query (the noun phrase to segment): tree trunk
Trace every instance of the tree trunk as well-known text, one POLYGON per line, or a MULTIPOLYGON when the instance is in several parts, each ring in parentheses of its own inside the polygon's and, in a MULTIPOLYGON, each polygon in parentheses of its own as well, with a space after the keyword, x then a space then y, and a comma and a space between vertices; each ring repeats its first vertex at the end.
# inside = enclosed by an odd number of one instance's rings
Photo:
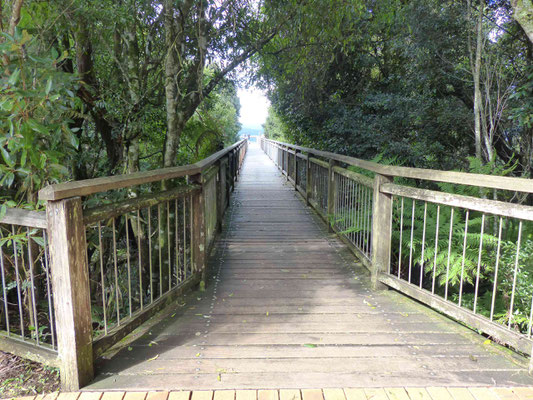
POLYGON ((513 17, 520 25, 526 34, 532 44, 533 42, 533 0, 512 0, 511 3, 513 10, 513 17))
POLYGON ((475 58, 473 66, 474 94, 474 112, 475 126, 474 130, 475 136, 475 155, 479 160, 483 160, 482 151, 482 144, 481 140, 482 136, 482 97, 480 85, 481 66, 481 62, 483 39, 482 24, 484 1, 481 0, 479 7, 476 25, 476 45, 475 58))

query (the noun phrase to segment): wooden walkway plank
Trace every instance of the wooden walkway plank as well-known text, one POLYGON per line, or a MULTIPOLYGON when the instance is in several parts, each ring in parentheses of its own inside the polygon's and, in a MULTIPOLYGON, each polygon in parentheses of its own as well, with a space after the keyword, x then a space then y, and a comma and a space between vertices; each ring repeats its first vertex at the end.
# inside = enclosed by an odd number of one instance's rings
POLYGON ((533 388, 527 387, 518 387, 512 389, 513 393, 521 400, 533 400, 533 388))
MULTIPOLYGON (((82 392, 79 397, 78 400, 100 400, 103 394, 102 392, 94 392, 90 391, 92 392, 82 392)), ((127 399, 130 400, 138 400, 136 399, 127 399)))
POLYGON ((450 393, 446 388, 442 387, 427 387, 426 390, 433 400, 454 400, 454 399, 450 393))
POLYGON ((169 396, 169 392, 167 391, 151 391, 147 393, 146 400, 167 400, 169 396))
POLYGON ((326 388, 328 389, 323 389, 323 392, 324 400, 346 400, 345 392, 341 389, 332 389, 326 388))
POLYGON ((432 400, 431 396, 429 394, 425 388, 406 388, 406 390, 411 400, 432 400))
POLYGON ((235 400, 235 391, 233 390, 215 390, 213 400, 235 400))
POLYGON ((79 398, 80 394, 80 392, 67 392, 63 393, 60 393, 58 397, 58 400, 76 400, 79 398))
POLYGON ((125 392, 105 392, 101 398, 101 400, 123 400, 124 396, 125 396, 125 392))
POLYGON ((169 395, 168 400, 190 400, 191 392, 189 391, 173 391, 169 393, 169 395))
POLYGON ((385 388, 385 391, 387 395, 389 400, 410 400, 408 395, 404 388, 385 388))
MULTIPOLYGON (((146 392, 136 391, 128 391, 125 395, 123 399, 124 400, 145 400, 147 394, 146 392)), ((83 400, 81 398, 77 400, 83 400)))
POLYGON ((301 392, 302 396, 302 400, 324 400, 323 394, 322 390, 318 389, 303 389, 301 392))
POLYGON ((257 400, 257 391, 255 390, 237 390, 236 393, 236 400, 257 400))
POLYGON ((345 388, 344 390, 346 397, 347 400, 366 400, 367 398, 365 393, 363 389, 359 388, 345 388))
POLYGON ((467 388, 449 388, 448 390, 454 399, 455 400, 475 400, 475 399, 471 393, 467 388))
POLYGON ((212 400, 214 392, 212 391, 203 390, 199 390, 197 391, 193 391, 192 393, 191 400, 212 400))
POLYGON ((502 400, 519 400, 518 396, 514 394, 512 390, 510 388, 506 388, 494 387, 495 388, 491 388, 491 391, 497 395, 502 400))
POLYGON ((300 390, 294 389, 282 389, 279 391, 280 399, 281 400, 301 400, 301 395, 300 390))
POLYGON ((469 388, 469 390, 476 400, 500 400, 500 397, 488 388, 484 387, 472 387, 474 388, 469 388))
POLYGON ((380 388, 379 389, 375 388, 370 388, 372 389, 365 389, 365 396, 366 394, 368 400, 388 400, 388 397, 384 389, 380 388))
POLYGON ((257 395, 257 400, 279 400, 279 394, 277 390, 258 390, 257 395))

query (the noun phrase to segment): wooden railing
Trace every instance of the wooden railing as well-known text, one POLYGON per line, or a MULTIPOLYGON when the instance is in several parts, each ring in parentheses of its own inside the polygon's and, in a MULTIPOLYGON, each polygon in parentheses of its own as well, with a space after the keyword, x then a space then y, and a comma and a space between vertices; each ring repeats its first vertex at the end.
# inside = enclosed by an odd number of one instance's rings
POLYGON ((524 198, 533 194, 533 180, 526 179, 391 166, 379 164, 350 157, 270 140, 262 138, 261 147, 306 200, 349 247, 369 270, 374 288, 390 287, 418 300, 516 350, 528 355, 532 355, 533 310, 533 207, 514 203, 509 199, 524 198), (508 198, 507 202, 493 198, 508 198))
POLYGON ((247 149, 247 141, 243 140, 195 164, 138 173, 51 185, 41 190, 38 197, 46 202, 46 213, 12 209, 0 220, 0 268, 2 283, 2 311, 0 349, 59 367, 63 390, 75 390, 92 381, 94 372, 93 360, 155 313, 170 303, 185 290, 197 284, 205 286, 206 260, 221 222, 247 149))

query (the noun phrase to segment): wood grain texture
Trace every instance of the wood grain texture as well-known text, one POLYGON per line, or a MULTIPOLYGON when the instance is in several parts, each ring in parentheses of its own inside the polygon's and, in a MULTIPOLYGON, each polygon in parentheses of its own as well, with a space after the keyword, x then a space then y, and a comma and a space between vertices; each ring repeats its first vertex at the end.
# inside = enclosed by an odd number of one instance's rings
POLYGON ((356 158, 289 144, 277 142, 269 140, 271 142, 284 145, 284 146, 327 159, 333 159, 339 162, 365 169, 369 171, 384 175, 425 180, 491 188, 514 191, 520 191, 528 193, 533 193, 533 181, 530 179, 505 177, 449 171, 434 170, 417 168, 384 165, 356 158))
POLYGON ((39 199, 48 201, 59 200, 71 197, 80 196, 86 196, 97 193, 112 190, 171 179, 186 176, 196 175, 207 169, 220 159, 236 149, 246 145, 246 140, 242 140, 194 164, 187 165, 140 172, 135 173, 90 179, 72 182, 61 183, 48 186, 39 191, 39 199))
POLYGON ((59 201, 49 202, 47 206, 47 215, 49 238, 49 249, 55 313, 59 357, 61 361, 60 368, 61 385, 63 390, 77 390, 90 382, 94 377, 92 346, 92 321, 89 282, 89 274, 87 262, 87 245, 85 229, 83 222, 81 199, 78 197, 59 201))
POLYGON ((15 208, 8 208, 4 216, 0 218, 0 224, 11 224, 21 226, 31 227, 43 229, 47 229, 46 212, 42 211, 33 211, 15 208))
POLYGON ((411 198, 418 200, 444 205, 461 208, 512 218, 533 221, 533 207, 525 205, 517 204, 462 195, 440 192, 431 190, 414 188, 390 183, 385 183, 380 186, 380 192, 387 193, 396 196, 411 198))

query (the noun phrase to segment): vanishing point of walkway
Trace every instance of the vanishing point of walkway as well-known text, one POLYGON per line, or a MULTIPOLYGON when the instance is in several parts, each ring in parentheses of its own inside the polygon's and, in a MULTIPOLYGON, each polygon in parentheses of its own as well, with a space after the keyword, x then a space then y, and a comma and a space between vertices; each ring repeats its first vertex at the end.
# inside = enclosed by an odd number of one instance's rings
POLYGON ((502 349, 466 328, 394 291, 371 292, 366 272, 353 257, 327 230, 323 224, 284 180, 274 165, 258 147, 250 146, 221 237, 213 249, 210 278, 206 291, 196 291, 139 330, 112 351, 100 362, 96 381, 87 390, 161 390, 236 389, 435 386, 508 386, 533 385, 533 380, 527 373, 524 359, 502 349))

